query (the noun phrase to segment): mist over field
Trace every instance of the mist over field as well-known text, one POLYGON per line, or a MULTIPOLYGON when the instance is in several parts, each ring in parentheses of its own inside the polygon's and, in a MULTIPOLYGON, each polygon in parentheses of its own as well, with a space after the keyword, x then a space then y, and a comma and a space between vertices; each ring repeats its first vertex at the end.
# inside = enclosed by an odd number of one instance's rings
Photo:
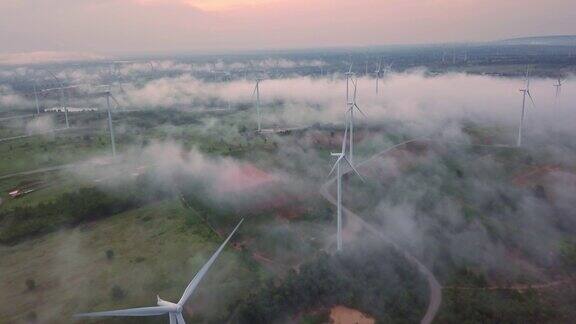
MULTIPOLYGON (((526 64, 486 66, 465 61, 468 48, 457 48, 463 66, 448 68, 442 47, 427 54, 439 63, 424 67, 399 54, 398 66, 382 72, 376 94, 378 55, 312 54, 183 59, 152 59, 56 63, 51 60, 28 65, 18 61, 0 67, 0 278, 0 299, 15 302, 0 304, 0 317, 16 322, 61 323, 74 314, 155 305, 155 296, 176 303, 192 278, 242 218, 244 222, 184 308, 183 317, 190 323, 329 323, 333 316, 360 316, 386 323, 430 323, 427 318, 443 323, 488 322, 498 317, 502 322, 553 323, 575 316, 567 305, 575 298, 571 288, 576 254, 576 213, 575 78, 570 66, 555 70, 544 64, 534 66, 529 86, 534 103, 527 97, 522 147, 517 147, 526 64), (352 61, 358 109, 354 112, 354 164, 364 182, 345 164, 342 170, 343 251, 337 250, 337 191, 333 152, 339 152, 346 135, 345 155, 351 160, 345 73, 352 61), (258 78, 262 131, 257 131, 255 84, 258 78), (49 111, 62 105, 68 108, 69 129, 64 111, 49 111), (555 86, 560 76, 563 83, 558 97, 555 86), (110 93, 110 122, 105 101, 110 93)), ((164 323, 165 317, 146 319, 111 319, 110 323, 164 323)))
POLYGON ((0 312, 0 324, 216 323, 239 324, 412 324, 511 323, 534 324, 576 323, 576 63, 575 0, 445 1, 305 0, 60 0, 40 1, 4 0, 0 2, 0 312))

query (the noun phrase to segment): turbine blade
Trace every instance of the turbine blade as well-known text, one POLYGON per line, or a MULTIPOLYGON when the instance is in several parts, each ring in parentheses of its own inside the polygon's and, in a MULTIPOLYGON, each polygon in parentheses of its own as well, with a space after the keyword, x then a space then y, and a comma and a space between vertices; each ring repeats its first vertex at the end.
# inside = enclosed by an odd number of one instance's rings
POLYGON ((114 96, 110 93, 110 96, 112 100, 113 100, 117 107, 118 110, 120 108, 120 104, 119 103, 114 96))
POLYGON ((253 99, 255 95, 256 95, 257 87, 258 86, 255 86, 254 89, 252 96, 253 99))
POLYGON ((352 62, 349 67, 349 69, 348 73, 351 73, 352 72, 353 62, 352 62))
POLYGON ((181 313, 178 313, 177 316, 177 324, 186 324, 184 319, 181 313))
POLYGON ((177 318, 176 313, 169 313, 170 324, 178 324, 177 321, 178 321, 177 318))
POLYGON ((184 305, 189 298, 195 290, 201 281, 220 254, 242 223, 243 223, 244 219, 242 219, 236 226, 226 239, 208 261, 200 270, 194 277, 185 290, 183 294, 178 303, 180 306, 184 305))
POLYGON ((166 314, 170 312, 173 308, 165 306, 154 306, 156 307, 151 307, 137 308, 121 310, 109 311, 88 313, 84 313, 73 315, 77 318, 102 317, 107 317, 124 316, 131 317, 150 316, 154 316, 166 314))
POLYGON ((345 156, 344 158, 347 163, 358 176, 363 182, 367 182, 365 180, 359 172, 345 156))
POLYGON ((531 95, 530 91, 529 90, 525 92, 528 94, 528 95, 531 101, 534 108, 536 108, 535 102, 532 96, 531 95))
POLYGON ((358 111, 366 118, 367 118, 367 116, 359 107, 356 103, 354 103, 354 107, 357 108, 358 111))
POLYGON ((342 148, 341 153, 344 154, 346 153, 346 146, 348 130, 348 119, 346 115, 346 119, 345 123, 346 123, 345 131, 342 144, 342 148))

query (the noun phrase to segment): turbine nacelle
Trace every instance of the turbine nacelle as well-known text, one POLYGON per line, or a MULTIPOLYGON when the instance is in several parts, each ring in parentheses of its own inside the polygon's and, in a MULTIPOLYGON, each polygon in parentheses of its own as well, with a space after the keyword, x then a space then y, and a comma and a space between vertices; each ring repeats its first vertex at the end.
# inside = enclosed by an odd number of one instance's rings
POLYGON ((173 309, 171 312, 173 312, 182 313, 183 309, 184 308, 180 305, 168 301, 162 300, 157 294, 157 304, 158 306, 162 306, 169 307, 173 309))

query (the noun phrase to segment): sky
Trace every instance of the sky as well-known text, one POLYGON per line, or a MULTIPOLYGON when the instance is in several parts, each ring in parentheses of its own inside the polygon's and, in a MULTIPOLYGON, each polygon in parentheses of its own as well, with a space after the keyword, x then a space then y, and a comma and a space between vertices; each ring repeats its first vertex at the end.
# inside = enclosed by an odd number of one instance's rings
POLYGON ((37 55, 52 55, 56 52, 82 56, 130 53, 219 52, 231 50, 247 50, 355 46, 489 40, 538 35, 553 35, 576 34, 576 1, 571 0, 307 0, 0 0, 0 54, 21 55, 28 52, 37 55))

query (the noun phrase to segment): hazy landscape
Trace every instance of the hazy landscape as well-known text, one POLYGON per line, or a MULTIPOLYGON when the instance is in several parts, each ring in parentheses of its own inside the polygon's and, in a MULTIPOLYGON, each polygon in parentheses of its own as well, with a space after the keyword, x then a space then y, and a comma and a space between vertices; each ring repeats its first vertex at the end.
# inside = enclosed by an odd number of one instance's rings
POLYGON ((100 55, 62 56, 56 53, 0 54, 0 323, 9 323, 417 323, 573 323, 576 319, 576 47, 576 36, 527 37, 395 45, 325 46, 290 49, 244 49, 153 54, 149 51, 100 55), (101 313, 127 309, 133 315, 101 313))

